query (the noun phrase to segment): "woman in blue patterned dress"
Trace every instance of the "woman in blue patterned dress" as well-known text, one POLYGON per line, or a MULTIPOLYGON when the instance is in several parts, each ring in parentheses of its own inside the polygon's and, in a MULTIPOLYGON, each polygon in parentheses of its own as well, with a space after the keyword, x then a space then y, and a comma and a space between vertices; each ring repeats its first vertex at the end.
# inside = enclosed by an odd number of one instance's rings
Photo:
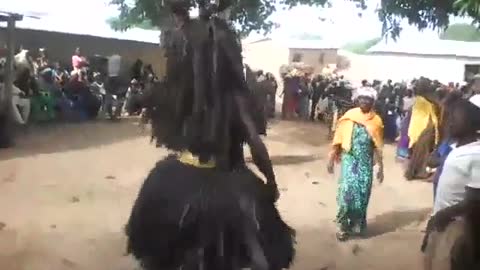
POLYGON ((337 239, 341 241, 347 240, 350 235, 364 234, 367 225, 366 218, 368 205, 371 192, 373 177, 374 157, 376 157, 379 165, 379 169, 377 177, 381 183, 383 180, 383 163, 382 159, 383 135, 383 124, 379 116, 373 112, 372 108, 375 96, 374 94, 363 93, 358 98, 359 107, 349 110, 339 121, 333 143, 333 150, 330 155, 330 161, 328 165, 328 171, 333 174, 333 168, 335 161, 341 162, 341 173, 338 190, 337 197, 338 210, 336 220, 339 230, 337 233, 337 239))

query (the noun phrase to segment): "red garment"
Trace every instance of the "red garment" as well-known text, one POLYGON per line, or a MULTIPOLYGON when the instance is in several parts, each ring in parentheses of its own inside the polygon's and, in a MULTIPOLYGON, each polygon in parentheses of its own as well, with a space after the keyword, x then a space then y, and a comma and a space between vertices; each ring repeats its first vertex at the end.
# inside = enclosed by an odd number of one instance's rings
POLYGON ((81 69, 85 64, 85 59, 82 57, 77 55, 73 55, 72 58, 72 65, 74 69, 81 69))

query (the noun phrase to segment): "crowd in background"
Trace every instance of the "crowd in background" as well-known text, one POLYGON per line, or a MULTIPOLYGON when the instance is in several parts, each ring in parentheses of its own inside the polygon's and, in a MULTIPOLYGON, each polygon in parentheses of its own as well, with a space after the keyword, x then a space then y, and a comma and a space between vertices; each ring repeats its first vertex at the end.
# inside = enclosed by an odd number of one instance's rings
MULTIPOLYGON (((107 57, 98 55, 89 57, 84 56, 80 48, 76 49, 71 58, 71 64, 59 63, 48 58, 46 49, 40 48, 37 53, 20 48, 15 55, 14 64, 14 81, 12 93, 13 117, 16 123, 24 125, 29 122, 74 121, 83 121, 100 117, 103 118, 116 119, 123 114, 135 115, 141 113, 141 98, 145 89, 157 79, 151 65, 144 65, 141 60, 137 60, 127 75, 121 73, 122 56, 115 54, 107 57)), ((4 88, 4 70, 5 58, 0 64, 0 87, 4 88)))

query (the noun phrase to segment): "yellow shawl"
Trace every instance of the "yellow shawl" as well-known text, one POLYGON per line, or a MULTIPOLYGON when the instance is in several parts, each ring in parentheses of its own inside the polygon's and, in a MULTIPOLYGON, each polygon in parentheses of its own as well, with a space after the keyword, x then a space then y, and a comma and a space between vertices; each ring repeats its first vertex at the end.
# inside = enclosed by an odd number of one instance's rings
POLYGON ((435 144, 438 144, 439 136, 439 120, 435 108, 434 104, 429 101, 423 97, 417 96, 414 104, 412 108, 410 124, 408 129, 409 145, 410 149, 418 140, 423 131, 428 127, 430 120, 431 120, 435 129, 435 144))
POLYGON ((334 136, 333 145, 341 145, 342 149, 347 152, 350 151, 351 147, 352 135, 354 123, 356 123, 364 126, 371 137, 374 143, 375 147, 381 149, 383 146, 383 129, 384 127, 381 119, 375 112, 371 111, 368 113, 363 113, 360 108, 354 108, 346 112, 338 121, 337 127, 334 136))

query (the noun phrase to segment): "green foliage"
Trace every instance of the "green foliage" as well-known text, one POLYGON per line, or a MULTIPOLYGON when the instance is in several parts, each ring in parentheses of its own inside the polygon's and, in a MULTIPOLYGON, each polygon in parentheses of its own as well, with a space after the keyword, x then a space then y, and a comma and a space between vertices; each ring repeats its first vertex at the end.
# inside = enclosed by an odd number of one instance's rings
POLYGON ((303 33, 295 34, 290 36, 290 38, 294 39, 303 40, 321 40, 323 39, 321 35, 316 34, 312 34, 304 32, 303 33))
POLYGON ((378 37, 373 39, 363 41, 355 42, 350 42, 346 44, 342 47, 342 49, 358 54, 365 54, 368 50, 379 42, 380 42, 382 38, 378 37))
MULTIPOLYGON (((382 0, 378 12, 379 19, 383 25, 383 34, 389 33, 394 39, 401 32, 400 19, 406 19, 408 23, 416 26, 420 29, 431 28, 447 28, 450 16, 467 16, 472 18, 476 26, 480 24, 480 0, 382 0)), ((238 28, 241 34, 247 34, 251 32, 269 33, 277 25, 268 18, 280 7, 290 8, 301 5, 329 7, 334 0, 221 0, 229 3, 232 8, 230 18, 238 28)), ((140 25, 147 19, 160 28, 169 27, 172 23, 169 8, 170 2, 179 0, 112 0, 112 4, 118 6, 120 12, 119 21, 113 25, 122 30, 132 26, 140 25), (131 7, 125 2, 133 2, 131 7)), ((360 10, 366 8, 366 0, 344 0, 354 2, 360 10)), ((196 0, 183 0, 191 7, 196 7, 196 0)))
POLYGON ((122 31, 130 27, 134 27, 149 30, 158 30, 158 27, 153 25, 151 21, 148 19, 146 19, 142 21, 128 21, 127 18, 114 17, 110 17, 112 18, 107 19, 107 24, 108 22, 111 27, 111 28, 117 31, 122 31))
POLYGON ((466 41, 473 42, 479 42, 480 40, 480 32, 478 28, 469 24, 451 24, 445 31, 440 34, 440 38, 446 40, 466 41))

